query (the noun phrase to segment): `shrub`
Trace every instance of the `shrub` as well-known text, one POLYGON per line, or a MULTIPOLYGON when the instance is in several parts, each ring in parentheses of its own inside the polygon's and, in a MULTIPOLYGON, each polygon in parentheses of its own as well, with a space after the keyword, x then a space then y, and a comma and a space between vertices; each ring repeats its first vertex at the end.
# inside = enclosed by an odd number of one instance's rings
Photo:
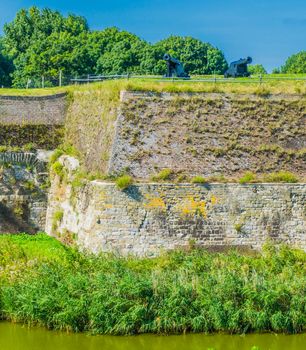
POLYGON ((63 178, 64 174, 64 166, 58 161, 56 161, 52 166, 51 168, 53 172, 61 178, 63 178))
POLYGON ((64 154, 63 150, 59 149, 55 149, 50 158, 50 163, 53 164, 64 154))
POLYGON ((251 183, 256 181, 256 175, 252 172, 246 172, 239 180, 239 182, 240 184, 251 183))
POLYGON ((63 218, 64 213, 63 210, 58 210, 54 212, 52 219, 52 231, 56 231, 58 227, 58 225, 61 221, 63 218))
POLYGON ((237 233, 241 233, 242 232, 243 224, 242 223, 238 223, 234 225, 234 227, 237 232, 237 233))
POLYGON ((297 183, 299 180, 297 176, 290 172, 284 171, 281 171, 277 172, 273 172, 275 173, 268 174, 263 177, 263 181, 266 182, 276 182, 293 183, 297 183))
POLYGON ((201 184, 209 182, 203 177, 201 176, 196 176, 192 178, 191 181, 192 183, 196 183, 201 184))
POLYGON ((117 177, 116 183, 117 187, 121 190, 125 190, 126 189, 130 186, 132 185, 133 181, 132 177, 128 175, 124 175, 118 178, 117 177))
POLYGON ((173 174, 173 171, 170 169, 166 168, 166 169, 161 170, 159 173, 153 176, 152 175, 152 180, 155 181, 163 181, 168 180, 170 179, 172 174, 173 174))

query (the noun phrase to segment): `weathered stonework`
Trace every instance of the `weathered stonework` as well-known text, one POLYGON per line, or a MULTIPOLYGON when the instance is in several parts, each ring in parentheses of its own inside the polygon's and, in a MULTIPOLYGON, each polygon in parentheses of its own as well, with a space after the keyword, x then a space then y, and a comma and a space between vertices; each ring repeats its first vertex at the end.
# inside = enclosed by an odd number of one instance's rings
POLYGON ((48 178, 47 165, 48 153, 44 152, 32 153, 28 152, 8 152, 4 153, 0 153, 0 233, 17 233, 22 232, 33 233, 44 230, 47 205, 47 195, 45 185, 48 178))
MULTIPOLYGON (((114 184, 97 181, 87 182, 83 187, 73 188, 67 183, 61 183, 57 176, 52 182, 49 198, 49 205, 47 215, 46 230, 48 234, 74 237, 79 245, 93 252, 104 251, 116 251, 121 254, 156 255, 162 250, 174 249, 194 244, 205 247, 246 246, 258 249, 268 240, 287 243, 306 250, 306 221, 305 214, 306 188, 305 184, 254 184, 250 185, 230 184, 163 184, 151 183, 134 185, 124 191, 118 190, 114 184), (54 226, 55 212, 61 212, 60 219, 54 226)), ((71 158, 65 156, 64 163, 70 176, 76 168, 76 163, 71 170, 71 158)))
POLYGON ((65 120, 66 108, 66 93, 47 96, 0 96, 0 124, 15 124, 20 125, 24 123, 34 125, 63 125, 65 120))
POLYGON ((128 168, 130 173, 136 178, 147 179, 164 168, 169 168, 176 172, 192 176, 201 175, 205 177, 223 175, 227 177, 238 177, 246 171, 252 171, 256 173, 267 173, 275 171, 286 170, 299 174, 301 178, 306 177, 306 137, 305 133, 306 113, 306 99, 297 95, 274 95, 262 97, 248 94, 197 93, 190 94, 180 93, 122 92, 120 108, 109 166, 109 173, 119 173, 128 168))

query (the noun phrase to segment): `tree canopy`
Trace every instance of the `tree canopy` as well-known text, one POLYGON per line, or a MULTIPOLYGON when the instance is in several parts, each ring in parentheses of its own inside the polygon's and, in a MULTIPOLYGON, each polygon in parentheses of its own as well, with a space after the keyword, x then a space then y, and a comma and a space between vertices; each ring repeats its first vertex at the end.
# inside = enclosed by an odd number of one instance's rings
POLYGON ((4 86, 5 87, 9 86, 11 84, 11 80, 10 75, 13 69, 13 64, 11 60, 3 53, 2 39, 0 37, 0 87, 4 86))
POLYGON ((63 16, 57 11, 46 9, 41 10, 36 7, 32 7, 28 10, 20 10, 13 21, 4 26, 4 46, 7 53, 13 60, 15 68, 13 74, 13 82, 15 86, 24 85, 26 80, 34 76, 51 75, 58 74, 59 70, 67 71, 70 75, 78 66, 78 58, 74 51, 80 43, 79 37, 82 36, 89 31, 87 21, 82 17, 73 15, 63 16))
MULTIPOLYGON (((34 6, 28 9, 23 9, 18 12, 14 20, 4 26, 4 35, 0 42, 0 85, 8 85, 12 82, 15 87, 24 87, 29 79, 39 86, 43 76, 52 84, 52 79, 58 77, 60 70, 66 78, 90 74, 124 74, 128 73, 141 74, 164 74, 166 69, 163 54, 168 53, 179 59, 183 64, 187 73, 194 75, 211 74, 223 74, 228 66, 222 51, 208 43, 192 37, 171 36, 154 44, 148 42, 129 32, 113 27, 98 31, 91 31, 84 17, 73 15, 63 16, 60 12, 47 9, 40 9, 34 6)), ((288 58, 281 70, 284 73, 306 73, 306 52, 303 51, 288 58)), ((262 74, 266 72, 262 65, 254 65, 249 67, 252 74, 262 74)))
POLYGON ((306 51, 300 51, 299 53, 291 55, 286 61, 284 65, 284 66, 281 67, 281 72, 283 73, 296 74, 302 73, 306 73, 306 51))
POLYGON ((253 65, 248 65, 248 69, 249 73, 253 75, 260 74, 267 74, 267 72, 263 65, 261 64, 257 64, 253 65))
MULTIPOLYGON (((210 74, 214 73, 222 75, 227 68, 227 63, 222 52, 218 49, 213 47, 211 44, 203 42, 197 39, 190 37, 171 36, 155 44, 154 47, 159 54, 160 59, 162 58, 164 53, 168 53, 179 59, 184 65, 186 71, 190 74, 210 74)), ((164 66, 159 61, 158 63, 159 68, 164 66)))
POLYGON ((85 75, 90 73, 97 74, 122 74, 126 73, 147 74, 163 74, 165 70, 165 64, 162 59, 164 53, 168 52, 182 61, 187 72, 191 74, 200 74, 223 73, 227 67, 227 63, 222 52, 210 44, 191 37, 172 36, 153 45, 133 34, 113 27, 100 31, 90 31, 85 18, 73 15, 63 16, 60 12, 47 9, 40 9, 34 6, 27 10, 23 9, 19 11, 13 21, 5 25, 3 42, 6 54, 14 63, 14 70, 12 74, 14 86, 24 86, 29 79, 38 79, 43 76, 48 77, 56 77, 61 70, 65 76, 85 75))

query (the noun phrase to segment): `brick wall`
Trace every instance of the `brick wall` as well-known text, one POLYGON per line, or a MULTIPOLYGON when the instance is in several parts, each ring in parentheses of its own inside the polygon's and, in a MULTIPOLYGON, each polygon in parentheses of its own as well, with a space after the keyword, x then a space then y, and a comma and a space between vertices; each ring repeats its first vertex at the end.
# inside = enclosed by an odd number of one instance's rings
POLYGON ((47 96, 0 96, 0 124, 15 124, 19 125, 23 124, 40 125, 63 125, 65 120, 66 102, 66 93, 47 96))

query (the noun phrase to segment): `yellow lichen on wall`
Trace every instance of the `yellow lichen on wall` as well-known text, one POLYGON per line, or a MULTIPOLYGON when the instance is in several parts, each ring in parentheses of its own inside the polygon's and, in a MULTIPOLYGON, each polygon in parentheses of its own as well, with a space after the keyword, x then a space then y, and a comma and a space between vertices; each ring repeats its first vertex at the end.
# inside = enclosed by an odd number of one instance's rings
POLYGON ((218 202, 218 198, 214 195, 212 195, 210 201, 211 199, 211 204, 214 205, 216 205, 218 202))
POLYGON ((109 203, 108 202, 108 198, 107 194, 103 191, 99 191, 99 209, 104 209, 102 210, 113 208, 113 204, 109 203))
POLYGON ((167 210, 166 209, 166 205, 164 201, 161 197, 152 197, 147 195, 144 197, 146 197, 148 201, 144 206, 148 209, 155 209, 163 211, 167 210))
POLYGON ((180 204, 178 204, 178 210, 184 215, 199 215, 205 218, 207 217, 206 204, 207 203, 203 200, 197 200, 193 198, 192 196, 187 198, 180 204))

